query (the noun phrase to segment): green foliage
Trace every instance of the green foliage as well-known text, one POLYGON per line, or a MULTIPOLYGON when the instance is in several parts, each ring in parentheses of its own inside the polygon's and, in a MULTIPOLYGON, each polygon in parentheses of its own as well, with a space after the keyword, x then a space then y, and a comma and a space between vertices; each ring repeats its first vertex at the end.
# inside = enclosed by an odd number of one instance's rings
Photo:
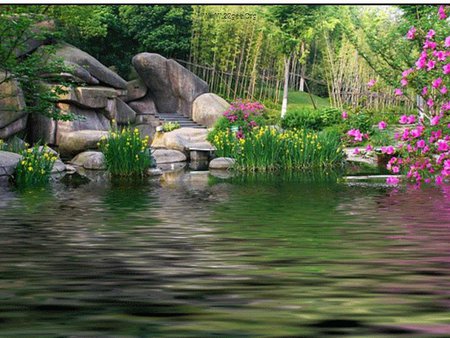
POLYGON ((20 188, 43 185, 48 183, 53 166, 57 158, 57 156, 51 152, 47 146, 41 147, 36 145, 32 148, 29 148, 21 152, 22 158, 18 164, 14 176, 14 183, 20 188))
POLYGON ((162 125, 164 133, 165 132, 169 132, 174 130, 180 128, 180 124, 177 122, 167 122, 162 125))
POLYGON ((371 133, 370 140, 370 144, 375 147, 378 147, 392 145, 396 143, 394 136, 394 132, 390 129, 379 130, 378 128, 374 128, 371 133))
POLYGON ((0 150, 17 153, 21 153, 28 148, 28 144, 23 141, 18 137, 14 136, 8 140, 7 142, 1 139, 0 140, 0 150))
MULTIPOLYGON (((53 90, 48 87, 42 85, 41 74, 46 73, 58 74, 67 70, 62 61, 56 60, 51 62, 47 59, 55 50, 51 47, 41 48, 32 54, 20 58, 16 56, 17 52, 21 50, 25 50, 26 43, 31 39, 46 39, 52 37, 52 32, 43 28, 36 29, 36 24, 47 18, 43 15, 35 13, 24 13, 24 8, 19 6, 10 6, 4 8, 0 16, 0 30, 2 33, 2 40, 0 44, 0 70, 3 74, 0 78, 0 83, 16 79, 19 83, 24 93, 25 99, 27 105, 26 109, 28 113, 35 113, 44 115, 56 119, 66 120, 73 119, 73 115, 67 115, 63 114, 56 108, 55 103, 58 99, 58 95, 65 92, 62 86, 55 86, 53 90)), ((55 79, 62 85, 71 86, 57 75, 55 79)))
POLYGON ((236 159, 236 165, 237 169, 245 171, 270 171, 283 169, 294 170, 301 170, 313 168, 326 168, 336 166, 341 164, 344 157, 342 151, 340 138, 338 134, 325 132, 317 133, 305 130, 290 130, 283 132, 278 132, 275 128, 267 127, 261 127, 254 130, 247 134, 245 138, 237 138, 228 130, 217 133, 215 137, 211 142, 217 148, 216 155, 222 156, 232 157, 236 159))
POLYGON ((340 122, 341 118, 341 110, 334 108, 325 108, 318 110, 308 109, 290 110, 282 121, 281 124, 283 128, 288 129, 304 129, 321 130, 326 127, 340 122))
POLYGON ((109 137, 102 139, 99 145, 100 150, 104 153, 107 168, 112 175, 117 176, 142 176, 145 174, 145 170, 151 166, 153 161, 148 144, 149 137, 147 136, 142 140, 138 129, 131 130, 131 129, 127 127, 119 131, 115 129, 111 131, 109 137))

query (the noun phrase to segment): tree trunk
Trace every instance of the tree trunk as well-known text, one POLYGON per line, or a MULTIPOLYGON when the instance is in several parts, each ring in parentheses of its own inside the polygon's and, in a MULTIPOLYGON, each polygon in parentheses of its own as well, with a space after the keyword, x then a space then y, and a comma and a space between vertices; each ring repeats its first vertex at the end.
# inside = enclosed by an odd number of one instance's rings
POLYGON ((289 75, 290 65, 291 55, 287 56, 285 56, 284 61, 284 81, 283 96, 281 112, 281 118, 284 118, 285 115, 287 110, 288 96, 289 75))

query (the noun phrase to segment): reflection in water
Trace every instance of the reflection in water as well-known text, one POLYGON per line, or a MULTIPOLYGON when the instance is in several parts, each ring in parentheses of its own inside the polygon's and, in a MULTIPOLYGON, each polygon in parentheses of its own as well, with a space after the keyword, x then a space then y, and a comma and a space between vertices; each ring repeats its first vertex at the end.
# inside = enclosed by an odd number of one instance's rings
POLYGON ((336 335, 376 337, 402 333, 409 337, 450 334, 450 254, 448 247, 450 232, 449 186, 419 189, 364 185, 346 185, 330 174, 319 177, 274 175, 238 176, 227 180, 214 178, 203 172, 190 172, 183 175, 166 175, 160 183, 150 180, 126 182, 91 178, 91 182, 77 187, 54 184, 49 190, 20 193, 0 185, 0 336, 198 336, 211 335, 234 336, 313 336, 336 335))

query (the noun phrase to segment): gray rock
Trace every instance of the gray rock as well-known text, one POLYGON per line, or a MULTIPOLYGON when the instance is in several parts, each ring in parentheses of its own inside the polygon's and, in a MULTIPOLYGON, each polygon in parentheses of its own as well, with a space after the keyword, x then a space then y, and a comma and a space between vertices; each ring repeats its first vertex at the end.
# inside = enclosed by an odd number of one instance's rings
POLYGON ((170 163, 183 162, 187 160, 187 158, 185 154, 179 151, 170 149, 155 149, 152 153, 152 155, 155 159, 157 164, 163 164, 170 163))
POLYGON ((150 176, 160 176, 164 173, 163 172, 160 168, 149 168, 147 171, 147 175, 150 176))
POLYGON ((173 60, 167 60, 167 65, 168 75, 170 79, 171 87, 173 95, 178 98, 176 110, 171 110, 177 112, 185 116, 192 117, 192 106, 195 99, 202 94, 206 93, 210 90, 208 84, 180 64, 173 60))
POLYGON ((227 170, 234 166, 235 162, 235 159, 227 157, 221 157, 213 159, 209 164, 209 168, 211 169, 218 170, 227 170))
POLYGON ((26 106, 24 96, 22 91, 17 80, 11 79, 9 74, 4 73, 6 72, 0 72, 0 128, 5 127, 18 120, 26 114, 25 109, 26 106), (6 77, 10 78, 9 80, 5 81, 6 77))
POLYGON ((69 70, 72 75, 84 82, 90 85, 97 85, 100 83, 98 79, 92 76, 86 69, 79 65, 73 62, 65 60, 64 63, 69 70))
POLYGON ((156 107, 160 113, 172 113, 177 112, 190 117, 192 114, 192 105, 196 97, 204 93, 208 92, 208 85, 194 74, 173 60, 168 60, 160 55, 152 53, 141 53, 133 57, 132 62, 137 72, 144 82, 154 97, 156 107))
POLYGON ((156 107, 153 99, 151 95, 147 94, 144 98, 135 101, 131 101, 127 103, 132 109, 136 111, 137 114, 146 115, 154 115, 158 113, 158 111, 156 107))
POLYGON ((66 171, 66 165, 59 159, 57 159, 54 164, 52 169, 51 173, 61 173, 66 171))
POLYGON ((136 112, 127 104, 123 101, 117 97, 116 102, 116 117, 117 123, 122 124, 131 124, 135 122, 136 118, 136 112))
POLYGON ((181 151, 189 154, 190 150, 193 149, 214 150, 211 144, 206 140, 208 132, 206 129, 196 128, 180 128, 169 132, 157 132, 155 135, 152 143, 152 147, 157 148, 173 149, 181 151))
POLYGON ((66 156, 75 155, 84 151, 91 149, 97 149, 98 147, 97 143, 101 140, 102 137, 108 137, 108 131, 90 130, 80 130, 78 131, 64 133, 61 137, 59 141, 59 150, 62 156, 66 156))
POLYGON ((144 82, 139 78, 128 82, 127 85, 127 95, 122 99, 126 102, 137 100, 142 98, 145 97, 145 96, 147 92, 147 88, 144 82))
POLYGON ((97 79, 102 83, 109 85, 115 88, 123 89, 127 89, 127 82, 119 76, 119 75, 112 71, 102 64, 96 59, 87 53, 69 44, 65 43, 60 43, 57 47, 55 54, 56 57, 60 57, 66 61, 74 63, 82 67, 88 71, 91 75, 97 79))
POLYGON ((18 154, 10 152, 4 151, 0 151, 0 176, 8 176, 13 174, 18 163, 21 160, 22 156, 18 154))
POLYGON ((0 139, 4 139, 8 138, 17 133, 25 129, 26 127, 27 122, 28 118, 28 115, 26 115, 21 117, 17 120, 2 128, 0 128, 0 139))
POLYGON ((148 145, 150 146, 154 137, 155 133, 155 129, 152 125, 146 124, 138 124, 140 125, 135 125, 135 129, 136 128, 139 130, 141 138, 148 136, 149 140, 149 144, 148 145))
POLYGON ((85 169, 94 170, 104 170, 106 169, 105 158, 103 153, 102 152, 94 151, 87 151, 79 154, 74 157, 70 162, 71 164, 84 167, 85 169))
POLYGON ((352 148, 348 147, 350 148, 344 148, 343 150, 346 156, 346 161, 349 162, 359 163, 363 163, 370 166, 376 167, 377 165, 377 159, 373 156, 368 156, 362 153, 365 152, 363 148, 359 148, 361 153, 355 154, 355 149, 357 148, 352 148))
POLYGON ((20 57, 30 53, 35 50, 42 45, 50 43, 52 39, 42 36, 46 32, 55 30, 55 24, 53 20, 47 20, 45 21, 39 22, 31 26, 30 32, 25 33, 23 38, 24 42, 20 47, 14 49, 15 56, 20 57), (42 38, 39 36, 41 34, 42 38), (34 36, 35 38, 31 37, 34 36))
POLYGON ((29 134, 32 142, 36 143, 40 142, 45 144, 54 145, 56 144, 56 122, 52 119, 43 115, 39 114, 32 114, 30 117, 30 126, 33 126, 29 130, 29 134))
POLYGON ((209 128, 212 128, 218 119, 223 116, 223 113, 230 107, 229 103, 222 98, 215 94, 211 93, 206 93, 197 97, 193 102, 192 119, 196 122, 200 124, 209 128))
POLYGON ((56 138, 56 144, 60 145, 60 140, 63 135, 67 133, 83 130, 88 130, 107 131, 111 129, 111 125, 109 120, 101 113, 99 113, 94 110, 89 110, 80 108, 74 105, 67 104, 61 103, 56 104, 64 114, 65 111, 66 113, 70 112, 76 115, 79 119, 72 121, 57 121, 56 138))
POLYGON ((95 109, 104 108, 107 106, 108 100, 114 99, 117 97, 117 93, 115 89, 107 87, 98 86, 90 87, 87 86, 85 87, 65 88, 68 92, 59 96, 59 101, 66 103, 74 104, 82 108, 95 109))

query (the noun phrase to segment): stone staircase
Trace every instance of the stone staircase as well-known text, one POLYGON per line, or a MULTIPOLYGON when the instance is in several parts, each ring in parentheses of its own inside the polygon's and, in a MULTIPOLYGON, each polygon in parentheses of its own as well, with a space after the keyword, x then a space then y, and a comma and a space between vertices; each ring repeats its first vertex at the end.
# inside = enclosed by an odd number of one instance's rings
POLYGON ((154 116, 157 118, 163 123, 170 122, 178 122, 180 125, 180 127, 201 128, 207 128, 195 122, 189 118, 180 114, 176 113, 159 113, 154 116))

